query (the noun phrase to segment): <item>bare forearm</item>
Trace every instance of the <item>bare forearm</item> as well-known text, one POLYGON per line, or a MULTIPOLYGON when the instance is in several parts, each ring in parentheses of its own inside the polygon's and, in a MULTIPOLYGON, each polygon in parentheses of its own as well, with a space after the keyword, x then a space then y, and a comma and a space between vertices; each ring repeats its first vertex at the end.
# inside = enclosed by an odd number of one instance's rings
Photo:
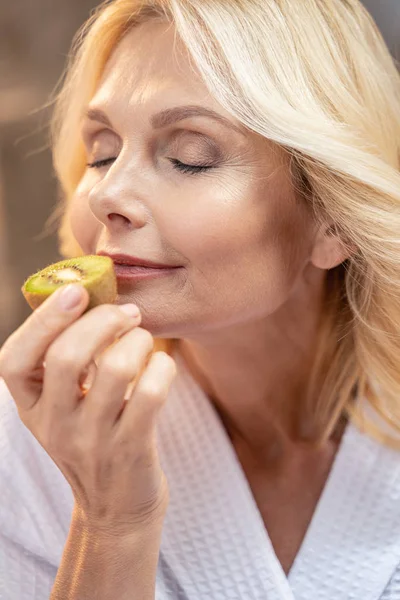
POLYGON ((54 586, 49 600, 154 600, 156 575, 162 529, 162 520, 139 528, 130 534, 112 537, 94 532, 83 525, 79 518, 73 517, 69 534, 54 586))

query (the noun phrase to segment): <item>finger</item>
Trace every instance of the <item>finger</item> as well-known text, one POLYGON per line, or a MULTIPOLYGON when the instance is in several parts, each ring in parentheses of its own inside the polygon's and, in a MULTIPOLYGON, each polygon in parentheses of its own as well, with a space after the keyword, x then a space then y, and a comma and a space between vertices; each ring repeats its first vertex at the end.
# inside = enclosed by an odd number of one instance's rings
POLYGON ((0 353, 0 374, 5 380, 19 408, 25 409, 31 407, 37 400, 37 386, 32 386, 30 381, 31 375, 35 380, 42 363, 43 357, 51 344, 57 337, 64 330, 83 313, 89 301, 88 292, 80 284, 68 284, 55 292, 27 318, 25 322, 10 336, 3 346, 0 353))
MULTIPOLYGON (((119 341, 119 337, 110 343, 105 343, 101 345, 99 349, 97 350, 93 360, 88 367, 85 368, 81 375, 79 383, 80 388, 82 392, 83 397, 86 396, 91 387, 94 382, 96 375, 100 358, 104 351, 113 347, 119 341)), ((138 323, 140 325, 140 318, 138 323)))
POLYGON ((93 361, 99 347, 111 344, 117 338, 139 324, 141 317, 139 313, 133 316, 124 311, 124 307, 106 304, 93 308, 74 323, 57 338, 49 348, 46 354, 46 367, 43 385, 43 393, 41 404, 48 411, 52 411, 61 414, 69 413, 76 408, 81 397, 80 383, 82 379, 82 375, 93 361))
POLYGON ((146 363, 154 347, 154 341, 152 336, 146 329, 137 328, 127 333, 115 344, 103 353, 97 364, 98 366, 95 380, 80 409, 84 415, 84 420, 98 429, 104 426, 109 429, 113 426, 120 412, 128 385, 137 378, 146 363))
POLYGON ((83 372, 79 382, 80 389, 82 393, 82 397, 85 397, 94 382, 97 370, 97 366, 94 360, 83 372))
POLYGON ((146 368, 138 381, 130 399, 126 404, 118 422, 119 434, 125 439, 134 436, 138 436, 146 438, 153 435, 155 420, 166 400, 172 383, 177 373, 177 368, 174 359, 166 353, 162 351, 158 351, 152 355, 146 368))

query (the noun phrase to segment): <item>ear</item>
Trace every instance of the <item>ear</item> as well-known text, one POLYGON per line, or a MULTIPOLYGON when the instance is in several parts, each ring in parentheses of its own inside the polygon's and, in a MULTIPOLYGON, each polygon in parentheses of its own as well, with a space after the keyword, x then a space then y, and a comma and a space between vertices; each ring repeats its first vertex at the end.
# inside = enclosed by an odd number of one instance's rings
POLYGON ((338 233, 335 225, 325 223, 319 227, 311 254, 310 261, 315 267, 326 270, 332 269, 340 264, 350 257, 356 250, 355 246, 349 244, 345 244, 343 240, 338 233))

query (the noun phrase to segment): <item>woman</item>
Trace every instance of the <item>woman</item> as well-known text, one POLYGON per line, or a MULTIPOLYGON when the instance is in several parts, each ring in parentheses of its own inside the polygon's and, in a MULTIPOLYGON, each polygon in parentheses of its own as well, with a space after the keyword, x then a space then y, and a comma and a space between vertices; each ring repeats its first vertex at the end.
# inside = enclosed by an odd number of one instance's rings
POLYGON ((177 599, 382 600, 400 598, 400 279, 399 275, 400 187, 400 77, 373 20, 357 0, 245 0, 227 3, 219 0, 117 0, 102 5, 77 38, 68 74, 57 100, 53 131, 55 168, 64 193, 60 234, 62 255, 107 254, 114 256, 119 284, 118 306, 103 305, 84 314, 88 294, 76 284, 50 297, 6 342, 1 352, 1 578, 4 598, 66 600, 177 599), (164 266, 158 272, 120 267, 121 253, 164 266), (135 381, 127 403, 123 403, 130 380, 135 381), (81 389, 89 371, 90 379, 86 396, 81 389))

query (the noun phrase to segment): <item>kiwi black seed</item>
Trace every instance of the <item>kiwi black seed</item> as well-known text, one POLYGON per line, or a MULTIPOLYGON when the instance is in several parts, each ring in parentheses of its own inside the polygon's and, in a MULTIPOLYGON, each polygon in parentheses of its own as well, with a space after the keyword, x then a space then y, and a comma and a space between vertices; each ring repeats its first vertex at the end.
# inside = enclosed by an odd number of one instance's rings
POLYGON ((60 261, 50 265, 29 277, 21 288, 23 295, 32 309, 36 309, 40 305, 53 293, 60 287, 69 283, 79 283, 88 291, 90 300, 85 312, 98 305, 106 303, 114 303, 117 296, 117 282, 112 259, 108 256, 88 255, 60 261))

